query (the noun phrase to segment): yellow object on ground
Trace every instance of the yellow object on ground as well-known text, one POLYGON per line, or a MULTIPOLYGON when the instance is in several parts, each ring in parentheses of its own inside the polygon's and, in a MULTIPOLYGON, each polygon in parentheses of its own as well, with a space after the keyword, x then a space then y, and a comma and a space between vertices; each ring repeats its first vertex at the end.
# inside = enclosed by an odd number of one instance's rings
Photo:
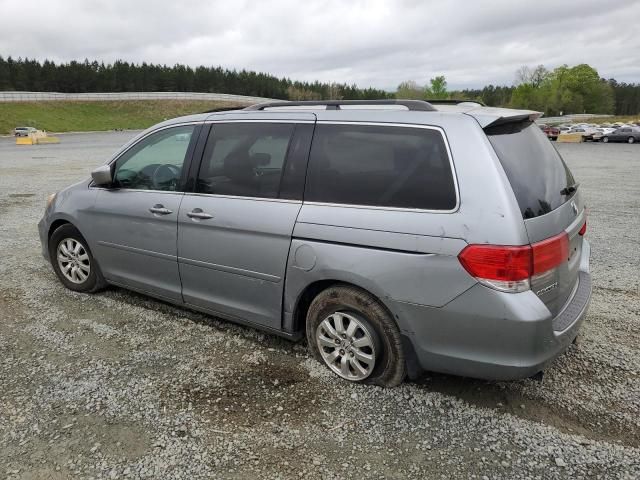
POLYGON ((60 143, 59 137, 48 136, 46 132, 38 130, 25 137, 16 137, 16 145, 24 145, 47 144, 60 143))
POLYGON ((29 136, 25 137, 16 137, 16 145, 32 145, 33 143, 33 139, 29 136))
POLYGON ((42 137, 35 139, 34 143, 41 144, 45 144, 60 143, 60 141, 58 137, 50 136, 45 136, 47 137, 42 137))
POLYGON ((567 143, 580 143, 584 141, 583 137, 581 133, 571 133, 569 134, 562 134, 558 135, 556 142, 567 143))

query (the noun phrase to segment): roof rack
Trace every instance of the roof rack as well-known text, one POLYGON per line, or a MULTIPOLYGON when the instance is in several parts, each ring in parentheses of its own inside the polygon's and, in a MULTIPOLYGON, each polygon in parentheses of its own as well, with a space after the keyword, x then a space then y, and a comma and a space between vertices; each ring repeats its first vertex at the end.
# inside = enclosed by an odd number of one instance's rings
POLYGON ((457 105, 463 103, 472 103, 477 104, 480 106, 487 106, 483 102, 475 100, 457 99, 429 99, 425 101, 434 105, 457 105))
POLYGON ((242 106, 237 106, 235 107, 221 107, 209 110, 200 113, 212 113, 237 110, 242 110, 242 106))
POLYGON ((268 102, 252 105, 243 110, 261 111, 267 108, 278 107, 309 106, 326 106, 328 110, 339 110, 341 106, 352 105, 398 105, 405 106, 408 110, 415 111, 437 111, 429 102, 421 100, 313 100, 311 101, 280 101, 268 102))

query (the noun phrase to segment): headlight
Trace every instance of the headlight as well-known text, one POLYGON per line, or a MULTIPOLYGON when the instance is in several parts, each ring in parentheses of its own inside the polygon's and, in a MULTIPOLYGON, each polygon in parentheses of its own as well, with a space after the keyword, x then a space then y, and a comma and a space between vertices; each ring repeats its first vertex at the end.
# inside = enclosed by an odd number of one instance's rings
POLYGON ((48 195, 46 205, 46 206, 48 209, 55 198, 57 194, 55 193, 51 193, 53 194, 48 195))

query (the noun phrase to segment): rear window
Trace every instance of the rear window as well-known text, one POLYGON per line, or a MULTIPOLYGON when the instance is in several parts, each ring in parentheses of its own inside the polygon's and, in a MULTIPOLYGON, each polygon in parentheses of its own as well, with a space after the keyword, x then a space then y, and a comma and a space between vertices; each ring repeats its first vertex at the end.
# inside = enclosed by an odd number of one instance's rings
POLYGON ((450 210, 456 207, 456 195, 452 171, 443 136, 439 131, 433 129, 400 127, 352 125, 318 125, 312 142, 305 195, 305 200, 327 203, 439 210, 450 210))
POLYGON ((503 167, 510 182, 524 219, 543 215, 557 208, 570 198, 570 195, 564 195, 560 192, 567 187, 575 183, 573 176, 557 151, 543 133, 531 122, 522 122, 518 123, 508 123, 486 128, 485 131, 503 167))

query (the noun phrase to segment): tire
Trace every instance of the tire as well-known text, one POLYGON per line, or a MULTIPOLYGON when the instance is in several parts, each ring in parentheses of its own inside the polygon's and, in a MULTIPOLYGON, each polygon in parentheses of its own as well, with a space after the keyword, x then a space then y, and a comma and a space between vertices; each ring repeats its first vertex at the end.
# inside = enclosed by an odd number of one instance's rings
POLYGON ((609 143, 609 138, 605 136, 606 137, 602 137, 602 142, 605 143, 609 143))
POLYGON ((393 387, 401 384, 406 374, 406 364, 399 330, 394 320, 375 297, 355 287, 343 286, 334 286, 323 291, 314 299, 309 308, 306 320, 306 333, 309 349, 312 355, 340 377, 354 383, 374 384, 383 387, 393 387), (367 356, 374 361, 368 363, 367 356), (354 330, 349 334, 350 327, 354 330))
POLYGON ((627 141, 630 145, 631 144, 635 143, 635 138, 633 137, 629 137, 627 141))
POLYGON ((49 256, 54 271, 63 285, 73 291, 86 293, 95 292, 103 288, 106 284, 103 278, 98 265, 91 252, 85 239, 72 224, 64 224, 55 230, 49 240, 49 256))

